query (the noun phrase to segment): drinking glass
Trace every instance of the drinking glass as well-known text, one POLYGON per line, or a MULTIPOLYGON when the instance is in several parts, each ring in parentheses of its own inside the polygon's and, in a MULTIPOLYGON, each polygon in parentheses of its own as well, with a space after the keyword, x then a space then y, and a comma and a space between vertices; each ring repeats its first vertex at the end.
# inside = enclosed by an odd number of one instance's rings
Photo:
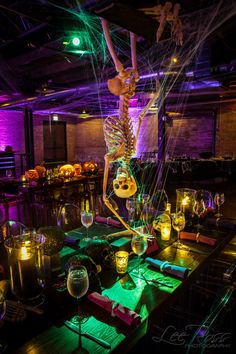
POLYGON ((135 214, 137 203, 137 198, 135 197, 133 197, 126 200, 126 207, 128 211, 128 220, 129 224, 133 224, 135 220, 135 214))
MULTIPOLYGON (((147 235, 143 234, 134 234, 131 241, 131 247, 134 253, 137 254, 138 258, 139 264, 141 263, 141 256, 146 252, 148 244, 147 243, 147 235)), ((142 274, 142 270, 140 267, 137 272, 141 274, 142 274)), ((135 273, 135 270, 134 271, 135 273)))
POLYGON ((178 212, 173 215, 172 221, 172 225, 173 227, 177 232, 177 236, 178 234, 177 240, 174 245, 174 246, 178 248, 182 248, 182 245, 180 241, 180 230, 181 232, 184 228, 185 226, 185 216, 183 212, 181 211, 178 212))
POLYGON ((224 193, 219 193, 217 192, 214 197, 214 202, 217 207, 217 213, 215 215, 216 217, 220 217, 224 214, 220 213, 220 208, 223 203, 224 203, 225 199, 224 193))
POLYGON ((79 332, 78 341, 78 348, 77 348, 72 352, 75 353, 85 354, 89 352, 84 348, 82 346, 81 329, 81 325, 86 317, 82 315, 79 305, 79 300, 87 293, 89 286, 89 279, 88 275, 87 270, 84 266, 80 265, 82 266, 78 266, 70 268, 68 273, 67 282, 67 288, 70 295, 77 299, 78 303, 78 315, 72 318, 72 323, 77 324, 78 324, 78 334, 79 332))
POLYGON ((88 235, 88 229, 93 223, 93 215, 92 211, 81 211, 81 222, 84 227, 86 227, 86 238, 84 238, 84 241, 89 241, 90 239, 88 235))
POLYGON ((198 219, 198 224, 196 225, 197 229, 197 231, 198 233, 201 226, 200 223, 200 218, 201 214, 205 211, 205 204, 203 199, 199 199, 201 200, 195 200, 193 208, 194 213, 197 215, 198 219))

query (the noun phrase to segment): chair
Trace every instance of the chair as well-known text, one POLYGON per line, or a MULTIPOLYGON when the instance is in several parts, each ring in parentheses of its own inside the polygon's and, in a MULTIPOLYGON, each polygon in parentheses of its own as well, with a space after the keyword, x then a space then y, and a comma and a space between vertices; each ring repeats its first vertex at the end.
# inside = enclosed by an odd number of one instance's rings
POLYGON ((20 235, 29 230, 28 227, 20 222, 12 220, 9 220, 5 222, 0 226, 0 238, 3 240, 7 239, 9 237, 16 236, 20 235))
POLYGON ((80 209, 77 205, 69 203, 66 203, 60 207, 57 216, 57 226, 61 227, 61 229, 65 232, 67 232, 77 228, 81 226, 81 222, 80 209))

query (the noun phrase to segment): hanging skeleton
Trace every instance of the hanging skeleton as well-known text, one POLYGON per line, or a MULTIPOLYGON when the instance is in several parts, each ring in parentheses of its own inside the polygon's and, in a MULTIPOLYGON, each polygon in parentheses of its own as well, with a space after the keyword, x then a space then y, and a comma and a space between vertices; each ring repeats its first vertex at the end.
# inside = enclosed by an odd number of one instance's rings
POLYGON ((149 15, 159 22, 159 25, 157 29, 156 35, 156 39, 157 43, 159 42, 167 22, 171 25, 171 34, 177 45, 181 45, 183 44, 183 40, 182 23, 179 17, 179 12, 181 7, 179 3, 174 4, 172 9, 172 4, 171 2, 167 2, 163 5, 158 5, 151 8, 144 8, 138 9, 142 11, 147 15, 149 15))
POLYGON ((119 215, 113 207, 107 197, 107 190, 108 176, 110 163, 118 161, 121 164, 117 171, 116 177, 113 181, 113 189, 116 195, 121 198, 129 198, 136 193, 137 187, 135 179, 131 172, 129 166, 131 158, 135 153, 136 149, 136 144, 142 120, 145 115, 157 98, 160 93, 155 93, 153 97, 138 117, 138 126, 136 135, 134 135, 131 119, 128 114, 128 110, 130 98, 135 94, 136 84, 139 79, 137 68, 136 53, 136 35, 130 32, 131 49, 132 67, 124 69, 115 52, 111 41, 108 24, 106 20, 102 19, 102 25, 107 45, 111 56, 115 65, 116 70, 119 74, 114 78, 108 81, 108 88, 111 93, 119 97, 119 117, 108 117, 104 123, 104 136, 108 152, 105 156, 105 163, 103 185, 103 200, 105 204, 128 230, 130 227, 119 215))

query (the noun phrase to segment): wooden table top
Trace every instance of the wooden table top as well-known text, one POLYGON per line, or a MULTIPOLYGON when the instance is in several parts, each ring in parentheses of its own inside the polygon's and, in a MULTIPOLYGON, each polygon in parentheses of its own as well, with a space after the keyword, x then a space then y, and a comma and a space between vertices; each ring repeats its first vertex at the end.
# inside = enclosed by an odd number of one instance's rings
MULTIPOLYGON (((106 271, 100 276, 103 288, 101 293, 113 300, 139 313, 142 319, 141 325, 136 328, 130 327, 92 303, 87 298, 82 299, 81 306, 89 316, 88 321, 82 325, 82 331, 110 343, 111 349, 106 349, 93 341, 84 337, 82 339, 83 346, 91 353, 117 353, 126 352, 143 336, 158 313, 168 307, 197 276, 211 258, 215 256, 232 239, 234 232, 212 230, 204 230, 204 234, 209 235, 217 239, 217 243, 215 247, 198 244, 189 241, 185 243, 191 250, 182 250, 174 248, 171 244, 172 240, 159 248, 155 255, 151 257, 170 262, 189 269, 189 273, 186 279, 179 279, 162 273, 150 267, 146 262, 141 263, 145 273, 145 278, 159 281, 160 283, 148 283, 132 271, 137 267, 137 256, 130 259, 128 272, 123 276, 118 276, 116 272, 112 270, 106 271)), ((11 353, 26 354, 50 354, 54 353, 67 354, 71 352, 76 348, 79 336, 64 325, 64 321, 69 319, 71 315, 76 313, 76 301, 66 293, 63 302, 58 306, 53 304, 56 312, 45 311, 44 316, 29 315, 24 322, 17 324, 5 323, 5 329, 8 333, 9 348, 11 353), (55 320, 48 317, 56 313, 55 320), (68 305, 68 311, 63 312, 68 305)), ((96 228, 100 230, 101 234, 113 232, 115 230, 100 226, 95 226, 94 232, 96 233, 96 228)), ((78 237, 82 236, 78 232, 78 237)))

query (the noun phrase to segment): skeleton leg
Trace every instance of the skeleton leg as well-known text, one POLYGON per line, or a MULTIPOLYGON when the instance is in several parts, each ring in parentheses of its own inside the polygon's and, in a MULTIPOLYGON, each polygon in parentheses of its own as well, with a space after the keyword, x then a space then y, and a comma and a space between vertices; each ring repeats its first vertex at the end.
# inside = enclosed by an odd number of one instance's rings
POLYGON ((116 71, 120 73, 120 72, 124 71, 124 68, 122 64, 119 60, 117 56, 113 47, 110 35, 108 23, 105 19, 102 18, 101 21, 104 34, 109 52, 112 58, 115 65, 116 71))
POLYGON ((165 5, 163 5, 161 12, 160 22, 159 25, 158 29, 156 33, 156 39, 157 43, 158 43, 164 30, 164 29, 166 22, 169 11, 170 12, 172 5, 172 3, 170 2, 166 2, 165 5))

